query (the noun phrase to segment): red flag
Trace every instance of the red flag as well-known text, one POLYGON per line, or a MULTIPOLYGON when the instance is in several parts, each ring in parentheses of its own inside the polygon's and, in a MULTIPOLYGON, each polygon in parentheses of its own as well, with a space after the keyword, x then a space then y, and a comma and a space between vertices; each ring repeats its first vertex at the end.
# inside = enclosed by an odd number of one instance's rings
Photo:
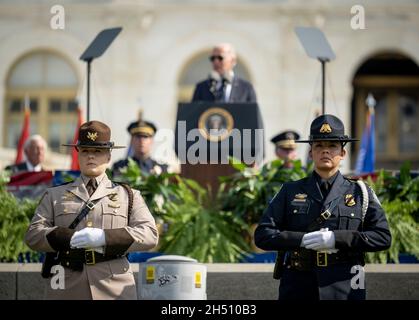
POLYGON ((24 120, 20 138, 19 139, 17 150, 17 156, 16 154, 15 164, 21 163, 23 161, 24 145, 26 140, 28 139, 30 130, 30 101, 28 97, 25 97, 24 114, 24 120))
MULTIPOLYGON (((73 144, 76 144, 78 140, 78 137, 79 129, 82 124, 82 112, 80 108, 77 108, 78 116, 78 120, 73 140, 73 144)), ((80 170, 78 159, 78 153, 76 149, 76 148, 73 147, 72 150, 72 157, 71 170, 80 170)))

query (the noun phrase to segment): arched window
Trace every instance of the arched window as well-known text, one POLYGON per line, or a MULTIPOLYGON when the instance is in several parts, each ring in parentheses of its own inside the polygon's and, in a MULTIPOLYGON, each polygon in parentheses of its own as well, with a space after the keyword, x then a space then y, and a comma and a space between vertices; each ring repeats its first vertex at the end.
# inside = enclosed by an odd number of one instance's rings
MULTIPOLYGON (((193 58, 189 61, 181 74, 179 81, 178 102, 190 102, 192 98, 194 89, 196 84, 197 83, 207 78, 211 70, 211 64, 208 58, 211 54, 211 50, 209 50, 199 54, 193 58)), ((234 68, 234 72, 237 76, 249 81, 251 81, 248 71, 244 65, 240 60, 240 57, 238 57, 236 66, 234 68)))
POLYGON ((72 66, 62 57, 54 53, 46 51, 38 51, 26 55, 19 59, 11 68, 8 74, 6 85, 3 145, 9 148, 15 148, 21 132, 25 97, 29 97, 31 113, 30 122, 31 134, 39 134, 45 138, 50 149, 56 152, 60 151, 60 144, 72 141, 77 120, 77 104, 75 100, 78 87, 78 79, 72 66))
MULTIPOLYGON (((394 52, 388 52, 375 55, 363 63, 358 69, 353 80, 354 92, 352 114, 353 134, 360 138, 365 124, 366 105, 365 101, 368 94, 372 94, 376 100, 375 113, 376 168, 399 169, 401 164, 405 161, 411 161, 412 165, 418 167, 419 161, 419 68, 416 63, 404 55, 394 52)), ((351 158, 354 164, 360 144, 357 143, 354 152, 356 156, 351 158)))

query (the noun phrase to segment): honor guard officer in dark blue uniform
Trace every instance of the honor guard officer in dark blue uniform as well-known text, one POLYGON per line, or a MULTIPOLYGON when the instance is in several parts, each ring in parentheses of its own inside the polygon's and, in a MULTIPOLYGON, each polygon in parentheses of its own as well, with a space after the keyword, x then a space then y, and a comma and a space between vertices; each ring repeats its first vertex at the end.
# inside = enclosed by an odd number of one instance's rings
POLYGON ((291 168, 294 166, 292 161, 297 159, 297 146, 296 142, 299 138, 299 134, 294 131, 288 130, 280 133, 272 138, 271 142, 275 144, 275 153, 278 159, 284 160, 284 168, 291 168))
MULTIPOLYGON (((131 123, 127 129, 131 136, 131 146, 133 150, 133 154, 132 159, 136 162, 143 173, 150 174, 159 174, 163 172, 167 172, 168 166, 164 164, 161 164, 151 158, 151 153, 154 140, 154 136, 157 130, 156 126, 152 123, 141 119, 131 123)), ((120 170, 128 165, 128 157, 115 163, 112 169, 114 176, 120 175, 120 170)))
POLYGON ((313 159, 315 168, 312 175, 298 181, 286 183, 271 201, 264 213, 255 232, 255 243, 260 249, 279 252, 274 274, 275 279, 280 278, 279 299, 317 300, 322 299, 365 299, 366 294, 363 279, 364 252, 387 250, 391 244, 391 236, 385 214, 374 192, 363 184, 345 178, 339 171, 340 161, 346 156, 345 143, 355 141, 344 134, 344 124, 334 115, 323 115, 316 118, 311 124, 309 140, 297 142, 308 142, 311 146, 310 155, 313 159))

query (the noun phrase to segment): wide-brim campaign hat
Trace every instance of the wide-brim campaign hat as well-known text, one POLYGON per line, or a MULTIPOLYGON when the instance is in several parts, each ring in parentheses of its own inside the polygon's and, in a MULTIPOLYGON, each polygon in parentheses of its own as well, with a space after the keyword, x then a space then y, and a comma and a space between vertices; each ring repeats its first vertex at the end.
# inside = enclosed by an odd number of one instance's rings
POLYGON ((76 144, 64 144, 61 146, 78 147, 82 147, 104 149, 112 149, 125 148, 125 146, 115 146, 113 142, 110 141, 111 131, 109 127, 105 124, 99 121, 94 120, 85 123, 80 126, 78 134, 78 140, 76 144))
POLYGON ((310 131, 310 135, 308 140, 297 140, 296 143, 311 143, 317 141, 329 141, 350 142, 359 141, 359 139, 352 138, 346 135, 345 136, 344 124, 340 119, 333 115, 325 114, 320 116, 313 120, 311 124, 310 131))

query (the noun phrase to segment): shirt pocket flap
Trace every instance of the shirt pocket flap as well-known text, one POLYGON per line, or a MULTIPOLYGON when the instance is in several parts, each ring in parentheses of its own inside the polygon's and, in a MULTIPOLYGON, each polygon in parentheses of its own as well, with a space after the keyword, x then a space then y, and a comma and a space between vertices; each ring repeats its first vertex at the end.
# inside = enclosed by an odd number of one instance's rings
POLYGON ((359 212, 357 212, 353 209, 347 208, 339 208, 339 229, 348 230, 357 230, 361 224, 362 220, 359 212))
POLYGON ((296 201, 292 201, 291 204, 291 213, 294 214, 308 214, 309 212, 310 206, 310 202, 308 201, 302 202, 296 201))

